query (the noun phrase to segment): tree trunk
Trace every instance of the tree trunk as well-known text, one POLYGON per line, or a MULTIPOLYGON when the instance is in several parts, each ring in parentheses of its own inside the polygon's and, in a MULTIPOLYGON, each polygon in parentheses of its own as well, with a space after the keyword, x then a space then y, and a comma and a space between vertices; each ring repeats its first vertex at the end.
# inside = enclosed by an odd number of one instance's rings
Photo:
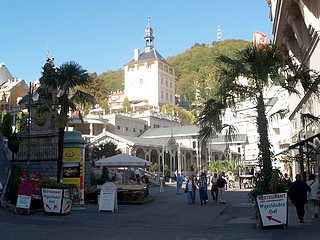
POLYGON ((268 189, 272 171, 272 163, 270 153, 270 143, 268 135, 268 122, 266 117, 265 104, 263 98, 262 90, 257 97, 258 102, 257 105, 257 119, 258 133, 260 137, 259 152, 260 150, 261 158, 260 163, 262 163, 263 187, 267 189, 268 189))
POLYGON ((61 175, 62 169, 63 157, 64 139, 64 128, 59 128, 58 143, 58 151, 57 168, 57 182, 60 183, 61 181, 61 175))

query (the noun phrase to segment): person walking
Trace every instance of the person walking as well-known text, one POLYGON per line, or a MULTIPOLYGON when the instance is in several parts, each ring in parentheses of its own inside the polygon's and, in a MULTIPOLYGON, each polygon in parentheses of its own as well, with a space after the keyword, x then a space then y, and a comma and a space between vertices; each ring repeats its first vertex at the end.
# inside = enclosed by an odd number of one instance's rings
POLYGON ((164 179, 161 174, 159 180, 160 189, 160 193, 164 193, 163 183, 164 179))
POLYGON ((207 180, 206 175, 207 174, 203 173, 202 172, 200 180, 198 182, 199 193, 200 201, 201 205, 205 204, 206 206, 207 196, 207 180))
POLYGON ((219 177, 217 181, 218 191, 219 201, 221 204, 225 204, 226 202, 225 195, 225 191, 227 188, 227 183, 225 179, 223 178, 221 174, 219 174, 219 177))
POLYGON ((194 175, 191 175, 187 181, 186 184, 185 192, 187 193, 188 200, 188 204, 195 204, 195 198, 196 188, 196 184, 194 179, 194 175))
POLYGON ((308 192, 312 191, 305 181, 302 181, 302 177, 301 174, 296 174, 296 179, 291 185, 289 189, 289 197, 293 204, 296 208, 297 215, 299 220, 299 223, 304 223, 304 219, 305 211, 304 207, 307 202, 307 192, 308 192))
POLYGON ((310 187, 311 191, 308 193, 307 198, 309 207, 312 212, 313 216, 311 217, 316 218, 318 218, 319 210, 319 193, 318 195, 319 189, 319 184, 316 180, 315 174, 310 174, 309 177, 309 181, 306 182, 309 187, 310 187))
POLYGON ((217 179, 218 181, 217 173, 214 173, 214 174, 211 180, 211 185, 212 183, 211 189, 211 193, 212 199, 213 201, 217 201, 218 199, 218 190, 217 179))
POLYGON ((176 179, 177 189, 177 193, 178 195, 182 195, 182 188, 183 178, 180 173, 178 173, 176 179))
POLYGON ((289 189, 292 183, 292 182, 290 178, 287 173, 285 173, 281 181, 283 185, 284 184, 286 188, 287 191, 289 189))

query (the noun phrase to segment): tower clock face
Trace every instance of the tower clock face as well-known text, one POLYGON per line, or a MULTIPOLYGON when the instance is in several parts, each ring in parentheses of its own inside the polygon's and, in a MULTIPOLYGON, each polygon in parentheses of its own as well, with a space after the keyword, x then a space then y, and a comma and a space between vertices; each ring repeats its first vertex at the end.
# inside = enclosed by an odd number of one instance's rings
POLYGON ((46 119, 46 118, 43 114, 39 113, 37 113, 36 118, 36 123, 39 125, 43 125, 45 123, 46 119))

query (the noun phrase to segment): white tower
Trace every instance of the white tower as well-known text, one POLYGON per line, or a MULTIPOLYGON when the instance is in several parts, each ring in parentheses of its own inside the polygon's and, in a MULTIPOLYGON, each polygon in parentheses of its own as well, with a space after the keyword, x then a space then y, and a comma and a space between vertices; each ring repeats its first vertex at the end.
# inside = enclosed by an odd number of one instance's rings
POLYGON ((221 25, 218 25, 217 36, 217 40, 220 41, 222 40, 222 32, 220 26, 221 25))
POLYGON ((148 24, 145 30, 145 34, 144 38, 146 42, 144 52, 140 53, 140 49, 134 49, 134 59, 127 63, 124 70, 125 94, 131 102, 136 102, 147 101, 149 105, 158 106, 160 107, 164 104, 175 104, 175 82, 174 71, 171 65, 158 53, 154 47, 154 41, 153 30, 150 23, 150 17, 148 17, 148 24))

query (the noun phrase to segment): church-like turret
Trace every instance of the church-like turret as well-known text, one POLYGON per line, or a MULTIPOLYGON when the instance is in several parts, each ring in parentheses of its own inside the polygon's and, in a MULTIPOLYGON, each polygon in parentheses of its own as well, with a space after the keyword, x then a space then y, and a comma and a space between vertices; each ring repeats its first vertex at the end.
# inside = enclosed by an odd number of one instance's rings
POLYGON ((148 25, 145 30, 145 35, 144 39, 146 40, 146 44, 145 51, 146 53, 151 51, 154 47, 154 41, 153 43, 154 38, 153 34, 153 30, 150 23, 150 16, 148 16, 148 25))

